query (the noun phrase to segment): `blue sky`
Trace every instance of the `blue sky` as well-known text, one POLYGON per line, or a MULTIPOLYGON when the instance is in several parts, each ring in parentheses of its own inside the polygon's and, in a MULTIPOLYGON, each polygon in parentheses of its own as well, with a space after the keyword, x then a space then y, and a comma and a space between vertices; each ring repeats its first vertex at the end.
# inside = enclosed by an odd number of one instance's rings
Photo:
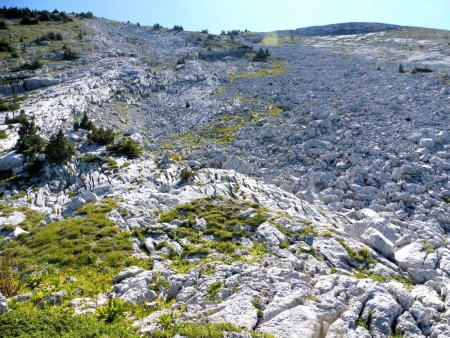
POLYGON ((450 30, 450 0, 34 0, 0 0, 0 6, 9 6, 28 7, 34 9, 62 10, 70 12, 91 11, 97 16, 122 21, 138 22, 142 25, 151 25, 158 22, 165 27, 172 27, 176 24, 181 25, 187 30, 196 30, 207 29, 211 32, 218 33, 222 30, 241 29, 248 29, 252 31, 269 31, 343 22, 356 21, 381 22, 403 25, 437 28, 450 30))

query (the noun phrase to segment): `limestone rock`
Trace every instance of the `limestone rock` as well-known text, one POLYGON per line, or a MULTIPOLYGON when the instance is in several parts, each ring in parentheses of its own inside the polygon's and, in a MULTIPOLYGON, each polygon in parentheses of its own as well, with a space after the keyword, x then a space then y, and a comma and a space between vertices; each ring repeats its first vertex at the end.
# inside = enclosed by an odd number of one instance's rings
POLYGON ((23 154, 15 153, 17 152, 13 151, 9 153, 0 157, 0 171, 6 171, 11 170, 14 168, 23 166, 24 161, 24 157, 23 154))
POLYGON ((8 303, 6 298, 0 293, 0 315, 1 315, 8 312, 8 303))

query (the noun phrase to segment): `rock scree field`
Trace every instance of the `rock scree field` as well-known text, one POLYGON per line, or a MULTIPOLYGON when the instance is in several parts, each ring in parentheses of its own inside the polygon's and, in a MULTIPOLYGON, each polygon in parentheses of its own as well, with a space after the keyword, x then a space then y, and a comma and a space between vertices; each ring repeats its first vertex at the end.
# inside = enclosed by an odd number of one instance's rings
POLYGON ((232 31, 215 34, 184 31, 181 26, 169 28, 117 22, 93 16, 91 12, 75 14, 2 8, 0 16, 0 337, 138 337, 319 338, 450 337, 450 31, 372 23, 349 23, 264 33, 232 31))

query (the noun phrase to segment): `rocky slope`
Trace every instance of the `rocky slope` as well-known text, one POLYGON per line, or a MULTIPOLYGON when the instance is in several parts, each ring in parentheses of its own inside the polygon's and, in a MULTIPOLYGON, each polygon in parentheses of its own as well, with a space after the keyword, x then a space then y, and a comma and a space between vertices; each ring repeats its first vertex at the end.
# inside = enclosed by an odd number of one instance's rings
MULTIPOLYGON (((43 45, 18 39, 21 27, 16 20, 9 21, 14 46, 22 51, 18 61, 3 54, 0 92, 8 103, 16 91, 25 114, 34 117, 44 139, 62 126, 67 139, 77 147, 77 155, 64 166, 46 164, 38 176, 29 176, 21 154, 9 152, 17 140, 18 124, 0 126, 6 136, 0 140, 3 197, 0 217, 1 255, 12 260, 3 264, 3 274, 21 281, 20 288, 0 300, 0 313, 6 313, 0 327, 17 313, 52 315, 52 309, 88 318, 94 313, 111 336, 188 337, 448 337, 450 333, 450 248, 448 244, 450 186, 449 75, 449 32, 374 24, 347 24, 266 34, 245 32, 217 35, 150 28, 95 18, 51 25, 50 29, 63 31, 64 41, 43 45), (114 156, 106 148, 86 142, 88 131, 71 127, 86 111, 97 125, 111 126, 141 143, 146 152, 137 160, 114 156), (81 58, 65 62, 55 49, 69 43, 81 58), (39 54, 45 66, 33 71, 14 71, 19 64, 32 61, 39 54), (270 55, 263 63, 253 60, 260 47, 268 48, 270 55), (426 66, 435 72, 420 73, 426 66), (406 73, 398 73, 400 62, 406 73)), ((0 113, 2 120, 12 111, 0 113)))

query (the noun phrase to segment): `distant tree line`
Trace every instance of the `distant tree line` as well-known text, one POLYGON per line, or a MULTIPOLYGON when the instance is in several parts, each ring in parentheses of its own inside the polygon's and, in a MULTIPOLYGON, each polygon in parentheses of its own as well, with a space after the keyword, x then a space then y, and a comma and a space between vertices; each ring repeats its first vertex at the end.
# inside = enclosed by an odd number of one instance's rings
MULTIPOLYGON (((40 22, 50 21, 54 21, 69 22, 74 20, 64 12, 62 11, 55 10, 51 12, 46 10, 32 10, 28 8, 8 7, 4 6, 3 8, 0 8, 0 13, 4 18, 11 19, 21 19, 20 24, 27 25, 34 25, 40 22)), ((94 17, 92 12, 82 12, 77 14, 73 13, 79 18, 84 19, 90 19, 94 17)))

